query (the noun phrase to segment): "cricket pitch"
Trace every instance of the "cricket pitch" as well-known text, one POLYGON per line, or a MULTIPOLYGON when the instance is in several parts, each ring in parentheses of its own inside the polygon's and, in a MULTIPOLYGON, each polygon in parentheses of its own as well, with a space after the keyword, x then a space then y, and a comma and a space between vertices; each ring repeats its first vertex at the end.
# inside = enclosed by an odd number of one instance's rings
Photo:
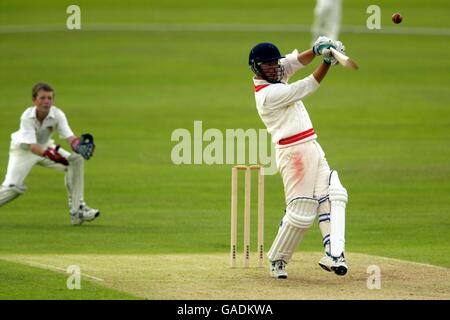
MULTIPOLYGON (((69 265, 79 265, 81 272, 82 281, 94 281, 103 286, 126 292, 142 298, 164 300, 191 299, 247 299, 256 300, 349 299, 450 299, 450 269, 443 267, 348 252, 349 271, 346 276, 340 277, 322 270, 317 263, 323 253, 298 252, 288 266, 289 277, 285 280, 270 279, 267 260, 264 268, 253 267, 249 268, 238 267, 233 269, 229 267, 229 256, 225 254, 122 255, 1 255, 0 259, 63 273, 69 265), (367 284, 369 276, 368 267, 374 265, 380 268, 381 289, 369 289, 367 284)), ((250 265, 257 263, 255 258, 250 265)))

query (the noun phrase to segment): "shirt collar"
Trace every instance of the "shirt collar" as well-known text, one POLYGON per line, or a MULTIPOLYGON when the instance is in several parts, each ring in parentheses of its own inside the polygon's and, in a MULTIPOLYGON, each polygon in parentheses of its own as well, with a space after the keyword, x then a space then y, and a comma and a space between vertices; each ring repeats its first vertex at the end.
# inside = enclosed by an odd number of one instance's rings
MULTIPOLYGON (((51 106, 51 107, 47 116, 45 119, 50 118, 55 118, 54 106, 51 106)), ((37 119, 36 112, 36 106, 34 106, 31 113, 29 117, 33 119, 37 119)))
POLYGON ((272 84, 267 81, 262 79, 257 79, 254 77, 253 79, 254 83, 254 87, 255 93, 258 92, 263 89, 269 86, 270 84, 272 84))
MULTIPOLYGON (((255 77, 254 75, 253 80, 255 86, 262 85, 266 85, 266 84, 268 85, 273 84, 275 83, 271 83, 263 79, 256 79, 256 75, 255 77)), ((286 84, 288 83, 284 80, 282 80, 278 83, 285 84, 286 84)))
POLYGON ((263 79, 256 79, 256 77, 253 77, 253 81, 255 86, 262 85, 267 85, 265 84, 269 85, 270 83, 267 81, 263 79))

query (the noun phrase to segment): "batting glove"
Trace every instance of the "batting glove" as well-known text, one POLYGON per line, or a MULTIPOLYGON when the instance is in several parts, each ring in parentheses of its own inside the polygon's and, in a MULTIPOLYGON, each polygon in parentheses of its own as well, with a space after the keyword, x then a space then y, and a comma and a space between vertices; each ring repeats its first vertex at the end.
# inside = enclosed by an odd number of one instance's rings
POLYGON ((324 36, 320 36, 315 42, 312 49, 314 54, 317 55, 321 55, 323 49, 333 47, 335 48, 335 44, 333 40, 330 38, 324 36))
MULTIPOLYGON (((344 54, 345 54, 345 47, 341 41, 333 41, 333 45, 331 47, 335 48, 338 51, 344 54)), ((324 56, 324 62, 328 64, 335 65, 339 63, 331 54, 327 54, 329 55, 324 56)))

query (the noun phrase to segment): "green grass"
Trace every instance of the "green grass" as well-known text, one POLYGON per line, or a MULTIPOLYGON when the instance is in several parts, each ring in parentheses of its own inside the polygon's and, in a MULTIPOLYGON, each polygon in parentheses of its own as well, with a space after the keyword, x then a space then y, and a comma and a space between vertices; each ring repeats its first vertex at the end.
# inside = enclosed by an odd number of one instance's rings
MULTIPOLYGON (((222 24, 285 24, 292 25, 296 24, 309 25, 313 22, 315 1, 302 2, 289 0, 282 7, 276 2, 269 0, 250 1, 228 0, 211 1, 205 0, 180 1, 134 0, 128 1, 126 8, 120 0, 108 1, 107 5, 102 1, 93 1, 81 0, 76 3, 81 9, 82 21, 86 23, 131 23, 135 24, 150 23, 162 23, 173 24, 192 23, 205 24, 209 23, 222 24)), ((392 25, 391 16, 394 12, 401 12, 404 17, 402 25, 428 27, 449 27, 447 20, 448 2, 444 0, 433 0, 425 3, 419 0, 402 0, 393 2, 388 0, 377 0, 369 2, 364 2, 356 0, 346 0, 344 4, 343 17, 342 21, 344 25, 365 25, 368 15, 366 11, 367 7, 372 4, 378 5, 381 9, 381 17, 383 25, 392 25)), ((73 3, 69 1, 54 1, 48 0, 35 3, 27 1, 15 2, 10 0, 1 3, 0 20, 4 25, 60 24, 65 22, 67 16, 65 12, 67 7, 73 3)))
MULTIPOLYGON (((230 166, 173 165, 170 158, 172 131, 179 127, 193 131, 194 120, 203 120, 203 130, 210 128, 264 128, 255 110, 250 73, 246 65, 249 49, 259 41, 274 41, 283 52, 309 47, 310 33, 178 32, 68 32, 0 34, 0 175, 5 175, 8 158, 9 135, 18 128, 20 114, 30 105, 30 87, 37 81, 49 81, 56 89, 56 105, 63 108, 75 133, 91 132, 97 140, 96 155, 86 165, 86 197, 89 205, 101 208, 102 214, 98 221, 78 227, 70 227, 62 174, 35 167, 26 182, 29 188, 24 196, 0 209, 0 254, 29 253, 102 253, 121 254, 227 252, 229 245, 230 166)), ((350 195, 347 218, 347 250, 450 267, 449 232, 450 186, 447 181, 450 174, 448 141, 450 137, 449 84, 450 55, 448 37, 370 34, 342 34, 348 52, 362 67, 357 73, 338 67, 331 71, 316 93, 304 100, 331 166, 337 170, 350 195)), ((107 7, 97 1, 81 2, 83 23, 262 23, 311 24, 313 4, 294 1, 281 7, 272 1, 253 3, 196 1, 187 3, 131 2, 126 10, 118 0, 107 7)), ((47 24, 65 23, 67 3, 45 1, 29 2, 0 3, 0 25, 47 24)), ((398 1, 395 8, 391 2, 380 1, 383 12, 383 25, 389 25, 390 12, 399 11, 406 16, 401 26, 450 27, 444 16, 450 6, 444 1, 398 1)), ((266 176, 266 249, 270 246, 283 213, 283 194, 280 176, 266 176)), ((366 6, 354 0, 344 2, 344 25, 365 25, 366 6)), ((321 250, 321 237, 316 224, 309 232, 299 250, 316 251, 321 250)), ((315 61, 294 79, 307 76, 319 62, 315 61)))
POLYGON ((119 300, 140 299, 135 296, 111 289, 109 289, 85 279, 81 275, 80 289, 67 289, 67 280, 70 274, 65 275, 62 273, 39 269, 34 267, 24 266, 25 265, 0 260, 1 276, 2 284, 0 287, 0 299, 5 300, 12 300, 16 299, 25 300, 53 300, 57 299, 72 300, 119 300))

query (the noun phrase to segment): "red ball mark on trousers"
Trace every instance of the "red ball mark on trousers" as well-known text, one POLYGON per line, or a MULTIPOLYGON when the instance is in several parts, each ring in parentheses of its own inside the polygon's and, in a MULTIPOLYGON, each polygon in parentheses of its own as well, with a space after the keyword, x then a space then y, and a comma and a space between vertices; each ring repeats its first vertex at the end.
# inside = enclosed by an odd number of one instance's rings
POLYGON ((299 153, 294 153, 291 158, 295 173, 295 177, 300 181, 302 181, 304 177, 305 171, 304 167, 303 156, 299 153))

